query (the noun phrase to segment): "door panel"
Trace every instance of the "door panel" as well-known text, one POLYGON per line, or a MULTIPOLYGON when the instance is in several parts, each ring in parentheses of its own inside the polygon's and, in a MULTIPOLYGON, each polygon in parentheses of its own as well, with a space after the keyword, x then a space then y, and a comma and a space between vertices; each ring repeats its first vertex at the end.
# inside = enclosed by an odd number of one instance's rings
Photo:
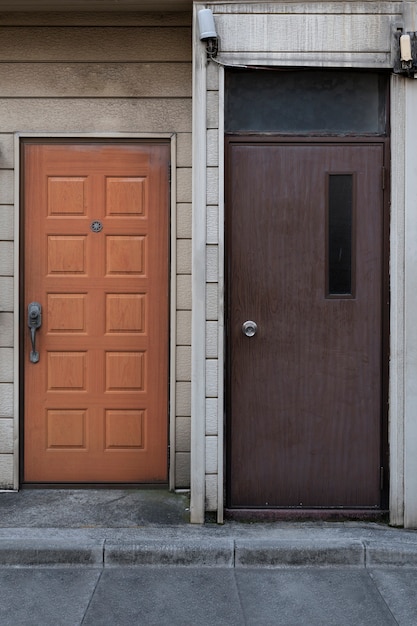
POLYGON ((30 343, 29 330, 25 325, 25 394, 24 481, 29 482, 165 482, 167 478, 168 296, 168 230, 169 200, 168 175, 169 146, 165 144, 112 144, 26 143, 24 147, 25 285, 24 294, 25 308, 32 300, 42 304, 42 325, 36 336, 40 357, 38 364, 29 361, 30 343))
POLYGON ((383 144, 363 145, 261 143, 254 141, 230 142, 228 148, 229 184, 227 228, 228 234, 228 360, 229 426, 228 505, 232 507, 380 507, 380 450, 381 446, 382 280, 383 202, 381 183, 383 144), (352 182, 351 224, 341 226, 352 235, 338 240, 340 233, 329 225, 329 204, 344 204, 332 191, 332 175, 348 176, 352 182), (351 284, 350 293, 329 294, 329 272, 334 274, 340 259, 344 285, 351 284), (255 321, 259 328, 253 337, 245 336, 241 328, 246 319, 255 321), (351 272, 351 281, 346 281, 346 269, 351 272), (347 252, 352 257, 344 263, 347 252))

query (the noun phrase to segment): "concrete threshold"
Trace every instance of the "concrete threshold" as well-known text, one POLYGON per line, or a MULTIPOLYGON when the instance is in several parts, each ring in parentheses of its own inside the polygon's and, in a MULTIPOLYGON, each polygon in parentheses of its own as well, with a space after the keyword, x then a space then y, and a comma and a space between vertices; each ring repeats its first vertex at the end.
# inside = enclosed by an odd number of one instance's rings
POLYGON ((233 569, 256 568, 341 567, 366 568, 391 567, 417 568, 417 530, 391 528, 386 524, 361 521, 355 522, 286 522, 282 521, 251 523, 228 521, 223 525, 208 522, 202 526, 189 523, 189 494, 173 494, 163 490, 113 489, 72 490, 42 489, 0 494, 0 567, 25 567, 84 566, 88 568, 104 568, 146 566, 208 567, 233 569))

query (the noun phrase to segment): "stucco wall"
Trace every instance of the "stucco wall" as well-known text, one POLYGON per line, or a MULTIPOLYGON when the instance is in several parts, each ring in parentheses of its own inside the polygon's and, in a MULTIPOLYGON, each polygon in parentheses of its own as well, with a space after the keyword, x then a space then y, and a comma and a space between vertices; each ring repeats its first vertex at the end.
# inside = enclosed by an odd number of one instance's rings
POLYGON ((171 450, 175 451, 176 487, 187 487, 189 483, 190 434, 191 326, 191 14, 160 14, 5 14, 0 13, 0 467, 0 488, 11 488, 18 485, 17 466, 18 436, 17 393, 17 297, 14 277, 14 234, 18 212, 14 205, 17 186, 15 178, 14 133, 89 134, 122 133, 131 134, 154 133, 176 134, 176 171, 173 175, 176 198, 173 221, 176 275, 172 291, 176 304, 172 308, 175 325, 175 393, 171 397, 176 420, 172 427, 171 450))

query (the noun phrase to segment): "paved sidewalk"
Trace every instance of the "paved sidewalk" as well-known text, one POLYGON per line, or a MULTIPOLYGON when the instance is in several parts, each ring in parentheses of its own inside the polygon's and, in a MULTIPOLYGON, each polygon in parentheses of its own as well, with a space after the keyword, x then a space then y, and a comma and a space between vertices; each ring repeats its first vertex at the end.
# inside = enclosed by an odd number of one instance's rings
POLYGON ((0 494, 0 625, 5 626, 122 626, 127 625, 192 626, 219 625, 354 626, 417 625, 417 531, 391 528, 383 524, 354 522, 250 523, 228 522, 222 526, 211 523, 200 526, 188 524, 188 496, 159 491, 111 490, 35 490, 0 494))
POLYGON ((195 626, 244 626, 265 626, 269 625, 304 626, 415 626, 417 613, 416 587, 417 583, 417 570, 400 568, 367 569, 344 567, 248 568, 147 567, 100 568, 92 567, 64 567, 0 568, 0 623, 4 626, 195 626))
POLYGON ((82 565, 98 567, 165 565, 232 568, 306 566, 346 566, 362 568, 389 567, 417 567, 417 531, 391 528, 385 524, 353 522, 301 522, 244 523, 232 521, 222 525, 210 523, 201 526, 188 524, 188 495, 158 491, 120 490, 25 490, 18 493, 0 493, 0 564, 13 566, 82 565))

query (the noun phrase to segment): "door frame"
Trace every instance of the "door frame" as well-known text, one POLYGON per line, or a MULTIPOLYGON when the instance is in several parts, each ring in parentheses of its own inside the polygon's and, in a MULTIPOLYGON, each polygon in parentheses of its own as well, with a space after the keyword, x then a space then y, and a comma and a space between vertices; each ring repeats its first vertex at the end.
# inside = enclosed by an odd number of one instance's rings
POLYGON ((390 245, 390 219, 389 210, 390 188, 390 137, 380 136, 330 137, 305 135, 293 136, 267 133, 241 133, 225 133, 224 161, 225 179, 224 263, 225 299, 225 371, 224 375, 225 403, 225 509, 229 515, 236 519, 253 517, 257 519, 261 516, 268 519, 319 518, 334 519, 346 517, 352 519, 377 518, 387 513, 389 508, 389 455, 388 432, 389 356, 390 326, 390 296, 389 273, 390 245), (381 476, 381 505, 379 510, 325 509, 302 509, 292 510, 288 508, 248 509, 228 508, 229 490, 231 482, 230 459, 231 428, 230 381, 231 372, 228 325, 229 297, 229 251, 231 247, 231 234, 228 225, 230 217, 230 186, 231 175, 229 155, 230 145, 250 142, 257 144, 278 143, 282 145, 366 145, 377 144, 383 146, 383 168, 381 184, 383 190, 382 215, 382 271, 381 308, 382 314, 381 327, 382 331, 381 344, 381 426, 380 459, 384 472, 381 476))
MULTIPOLYGON (((23 410, 24 404, 23 351, 23 340, 25 309, 22 297, 23 273, 24 268, 23 259, 24 250, 21 243, 24 226, 22 183, 24 179, 22 147, 25 140, 42 140, 46 143, 53 143, 62 140, 69 142, 100 142, 130 143, 135 142, 147 144, 156 141, 163 141, 170 144, 170 162, 171 172, 176 172, 176 160, 177 148, 176 133, 120 133, 116 132, 102 133, 34 133, 16 132, 14 136, 14 165, 15 169, 14 198, 14 242, 14 344, 16 348, 14 354, 14 390, 13 394, 14 414, 14 453, 13 457, 14 489, 18 490, 22 486, 23 472, 23 454, 24 430, 23 410)), ((177 247, 176 218, 176 175, 171 175, 170 185, 169 216, 170 231, 168 235, 169 247, 168 258, 169 286, 168 303, 169 325, 168 368, 168 481, 170 490, 175 489, 175 436, 176 376, 176 258, 177 247)), ((109 488, 119 485, 105 485, 109 488)), ((87 484, 82 488, 88 488, 87 484)))

